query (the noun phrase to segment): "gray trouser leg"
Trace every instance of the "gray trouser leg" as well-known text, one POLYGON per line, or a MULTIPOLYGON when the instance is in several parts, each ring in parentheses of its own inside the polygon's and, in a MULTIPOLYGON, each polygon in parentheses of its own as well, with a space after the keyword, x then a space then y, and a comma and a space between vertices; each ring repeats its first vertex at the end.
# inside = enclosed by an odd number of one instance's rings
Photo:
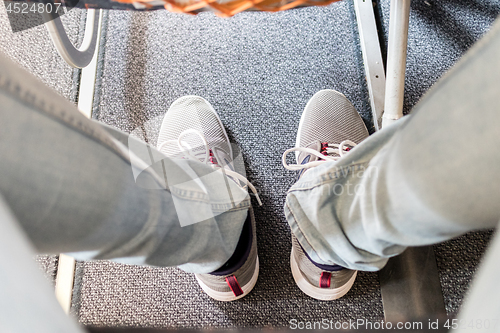
POLYGON ((29 333, 33 332, 48 333, 66 333, 83 332, 76 323, 65 315, 55 298, 53 289, 33 262, 35 252, 29 240, 8 208, 0 195, 0 322, 0 332, 12 332, 29 333))
POLYGON ((449 74, 431 89, 409 116, 371 136, 337 162, 327 162, 305 172, 301 178, 289 191, 285 206, 285 212, 292 231, 313 260, 325 264, 336 263, 353 269, 377 270, 384 266, 389 257, 399 254, 407 247, 433 244, 458 236, 468 231, 495 227, 500 219, 500 178, 497 170, 500 162, 500 21, 498 19, 491 32, 472 49, 449 74))
POLYGON ((190 160, 173 160, 165 157, 153 148, 121 132, 87 119, 79 113, 73 105, 0 54, 0 300, 0 332, 79 332, 80 328, 65 316, 54 298, 53 292, 32 259, 35 252, 48 253, 70 252, 78 259, 110 259, 121 262, 162 266, 177 266, 192 273, 208 273, 222 266, 234 252, 250 205, 249 195, 240 186, 206 164, 190 160))
MULTIPOLYGON (((299 181, 289 191, 285 206, 285 213, 292 230, 312 259, 323 264, 337 263, 349 268, 374 271, 384 266, 389 257, 399 254, 408 246, 428 245, 440 242, 473 230, 496 227, 500 218, 500 179, 498 172, 500 157, 500 21, 497 20, 490 33, 484 38, 423 98, 410 115, 367 139, 338 162, 329 162, 305 172, 299 181)), ((500 280, 500 237, 495 237, 470 291, 470 295, 458 320, 449 324, 465 331, 498 331, 500 327, 500 290, 497 285, 500 280)))
POLYGON ((7 59, 0 56, 0 193, 37 250, 43 253, 70 252, 79 259, 109 259, 134 264, 146 264, 160 266, 178 266, 188 272, 199 273, 211 272, 224 264, 233 253, 240 236, 250 202, 246 191, 209 166, 198 161, 169 159, 151 147, 119 131, 110 129, 81 115, 74 106, 7 59), (231 197, 242 199, 229 202, 227 198, 230 191, 231 197))

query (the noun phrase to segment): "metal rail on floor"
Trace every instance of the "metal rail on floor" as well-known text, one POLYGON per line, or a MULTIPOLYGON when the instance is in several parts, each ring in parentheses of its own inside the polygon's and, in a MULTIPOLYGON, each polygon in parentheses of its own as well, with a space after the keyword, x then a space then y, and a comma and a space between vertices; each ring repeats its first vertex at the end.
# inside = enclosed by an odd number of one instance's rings
MULTIPOLYGON (((410 7, 411 0, 391 0, 388 44, 387 67, 387 76, 381 74, 381 51, 373 8, 372 0, 354 0, 367 81, 375 129, 379 130, 391 124, 403 116, 403 110, 405 75, 410 7)), ((392 322, 401 322, 424 318, 429 319, 444 317, 446 314, 436 262, 432 246, 431 247, 409 248, 403 253, 395 258, 391 258, 385 268, 380 271, 379 275, 385 320, 392 322)))
POLYGON ((385 95, 385 110, 382 121, 382 126, 388 126, 403 116, 403 108, 407 46, 409 23, 410 8, 411 0, 391 0, 388 43, 387 66, 387 77, 385 95))
POLYGON ((45 25, 54 44, 58 52, 65 61, 71 66, 77 68, 85 68, 91 61, 97 48, 98 40, 98 34, 101 10, 89 9, 87 11, 86 26, 84 38, 82 44, 79 48, 76 48, 69 39, 62 23, 60 17, 57 13, 45 12, 42 15, 45 22, 45 25))
POLYGON ((405 252, 398 256, 390 259, 386 266, 379 273, 379 277, 380 281, 385 320, 392 322, 408 322, 425 319, 439 319, 446 318, 446 314, 441 285, 433 247, 427 245, 426 247, 408 248, 405 252))
POLYGON ((382 114, 384 113, 384 101, 386 80, 380 44, 378 36, 377 27, 373 8, 373 4, 371 0, 356 0, 354 3, 355 8, 364 64, 372 114, 375 130, 381 129, 382 114))
POLYGON ((88 65, 81 70, 80 83, 78 99, 78 109, 90 119, 92 115, 92 110, 94 97, 96 77, 97 71, 97 64, 99 48, 99 43, 101 35, 101 31, 103 15, 102 10, 99 10, 100 13, 96 16, 99 17, 96 33, 96 44, 92 59, 88 65))

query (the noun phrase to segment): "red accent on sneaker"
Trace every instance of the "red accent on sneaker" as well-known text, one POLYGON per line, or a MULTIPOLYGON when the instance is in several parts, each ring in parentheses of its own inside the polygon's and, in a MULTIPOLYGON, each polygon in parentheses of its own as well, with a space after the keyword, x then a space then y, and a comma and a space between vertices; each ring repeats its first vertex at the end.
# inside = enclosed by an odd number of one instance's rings
POLYGON ((321 273, 320 282, 320 288, 329 288, 330 286, 331 277, 331 273, 329 272, 323 272, 321 273))
POLYGON ((328 154, 326 150, 328 147, 328 143, 324 142, 322 143, 321 144, 321 151, 320 149, 321 154, 322 154, 326 156, 328 155, 328 154))
POLYGON ((214 156, 212 149, 209 149, 209 157, 210 155, 209 159, 212 164, 218 164, 217 160, 214 156))
POLYGON ((243 294, 244 293, 239 284, 235 276, 233 275, 232 275, 225 278, 228 285, 233 292, 233 294, 237 297, 243 294))

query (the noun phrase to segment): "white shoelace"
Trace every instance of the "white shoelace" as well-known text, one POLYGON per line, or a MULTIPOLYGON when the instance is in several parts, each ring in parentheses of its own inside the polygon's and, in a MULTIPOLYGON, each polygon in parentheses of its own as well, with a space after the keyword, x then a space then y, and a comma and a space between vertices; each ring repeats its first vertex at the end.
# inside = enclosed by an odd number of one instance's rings
POLYGON ((347 152, 357 145, 357 144, 350 140, 345 140, 338 144, 328 144, 326 151, 327 155, 324 155, 316 150, 309 148, 301 147, 297 147, 291 148, 287 150, 283 153, 282 160, 283 165, 286 169, 295 171, 304 169, 308 169, 319 165, 327 161, 335 161, 339 159, 344 156, 346 152, 347 152), (320 160, 310 162, 303 164, 288 164, 286 160, 286 156, 290 153, 296 151, 301 152, 305 152, 316 156, 322 159, 320 160))
MULTIPOLYGON (((166 145, 170 143, 176 143, 180 151, 184 154, 184 158, 199 161, 211 166, 215 169, 219 170, 226 175, 232 178, 239 185, 244 188, 247 186, 254 194, 260 206, 262 206, 262 202, 255 187, 242 175, 232 170, 228 166, 223 167, 210 161, 210 150, 209 145, 204 135, 200 131, 193 129, 187 129, 180 134, 177 140, 168 140, 162 143, 158 148, 159 152, 166 145), (188 143, 182 140, 187 134, 195 134, 200 137, 203 143, 204 149, 196 154, 192 154, 193 149, 188 143)), ((217 161, 221 161, 217 155, 216 151, 214 149, 212 152, 216 160, 217 161)))

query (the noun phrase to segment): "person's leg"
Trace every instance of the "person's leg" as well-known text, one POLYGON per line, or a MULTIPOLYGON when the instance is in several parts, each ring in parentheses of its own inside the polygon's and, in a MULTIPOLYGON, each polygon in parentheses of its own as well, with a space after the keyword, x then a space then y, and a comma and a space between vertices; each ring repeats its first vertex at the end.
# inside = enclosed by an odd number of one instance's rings
POLYGON ((220 181, 218 172, 208 165, 193 160, 175 160, 166 158, 154 149, 137 140, 129 139, 128 144, 133 146, 133 152, 99 125, 81 115, 74 106, 7 59, 0 55, 0 190, 7 204, 38 251, 45 253, 72 252, 79 259, 110 259, 130 263, 163 266, 178 266, 188 272, 207 273, 218 269, 230 258, 238 242, 250 203, 247 193, 234 182, 220 181), (227 200, 228 191, 235 196, 243 198, 238 204, 227 200), (137 156, 147 151, 149 156, 137 156), (193 177, 199 177, 196 181, 189 181, 193 177), (204 219, 199 221, 202 210, 204 219), (180 205, 173 202, 174 197, 180 205), (182 214, 183 224, 179 219, 182 214))
POLYGON ((500 245, 500 236, 496 234, 490 244, 481 263, 463 304, 459 313, 458 319, 449 322, 451 328, 456 329, 461 332, 475 332, 479 331, 484 332, 500 332, 500 288, 498 288, 498 281, 500 281, 500 267, 499 263, 500 245))
MULTIPOLYGON (((382 268, 390 257, 399 254, 408 246, 432 244, 452 238, 472 230, 495 227, 500 219, 500 187, 496 168, 500 163, 500 107, 498 96, 500 89, 500 20, 497 20, 492 29, 423 99, 415 108, 410 116, 368 138, 339 160, 322 163, 304 172, 301 178, 288 192, 285 207, 285 213, 294 235, 309 257, 317 264, 330 265, 337 264, 347 268, 373 271, 382 268)), ((350 125, 339 123, 340 128, 350 125)))
POLYGON ((64 314, 54 295, 53 289, 36 266, 33 259, 35 252, 30 242, 0 195, 0 321, 0 331, 26 333, 36 332, 45 333, 70 333, 83 332, 74 321, 64 314))

